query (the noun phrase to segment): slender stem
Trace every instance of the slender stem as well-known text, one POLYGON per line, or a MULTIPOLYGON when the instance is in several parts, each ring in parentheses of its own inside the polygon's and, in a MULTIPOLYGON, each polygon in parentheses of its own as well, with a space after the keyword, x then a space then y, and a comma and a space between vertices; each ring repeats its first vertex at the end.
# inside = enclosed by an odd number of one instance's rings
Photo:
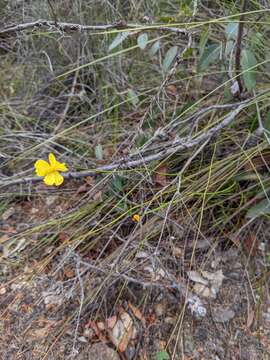
MULTIPOLYGON (((239 20, 238 32, 237 37, 236 43, 235 62, 235 67, 236 75, 239 75, 241 72, 241 48, 243 35, 244 25, 244 18, 248 3, 248 0, 243 0, 242 3, 241 14, 239 20)), ((237 76, 237 80, 239 89, 239 94, 241 94, 243 90, 243 87, 242 82, 240 76, 237 76)))

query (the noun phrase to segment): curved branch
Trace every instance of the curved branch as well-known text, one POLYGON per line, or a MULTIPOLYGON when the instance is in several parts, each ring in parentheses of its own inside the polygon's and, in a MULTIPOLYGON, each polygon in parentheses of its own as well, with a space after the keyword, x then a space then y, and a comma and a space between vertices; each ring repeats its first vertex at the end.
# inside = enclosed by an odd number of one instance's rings
POLYGON ((141 31, 153 30, 170 31, 176 33, 188 34, 188 30, 176 27, 164 26, 157 24, 146 25, 138 24, 129 24, 122 20, 115 23, 110 24, 98 25, 82 25, 77 23, 59 22, 52 21, 48 20, 40 19, 35 21, 27 23, 19 24, 14 25, 5 27, 0 30, 0 36, 8 35, 13 33, 20 32, 31 29, 48 28, 53 31, 74 32, 104 31, 112 29, 119 30, 128 30, 141 31))
MULTIPOLYGON (((139 166, 143 166, 148 163, 166 158, 179 151, 192 148, 211 138, 218 133, 224 128, 228 126, 244 108, 250 105, 255 98, 252 98, 241 103, 237 108, 233 110, 218 124, 209 129, 208 131, 192 139, 190 137, 177 139, 173 141, 163 144, 152 153, 147 155, 143 152, 140 154, 132 156, 128 158, 122 158, 113 163, 88 170, 76 172, 70 172, 63 175, 65 179, 76 179, 89 176, 94 176, 100 173, 131 169, 139 166)), ((23 178, 18 176, 15 178, 10 178, 0 181, 0 187, 4 187, 12 185, 27 183, 39 182, 44 179, 40 177, 25 177, 23 178)))

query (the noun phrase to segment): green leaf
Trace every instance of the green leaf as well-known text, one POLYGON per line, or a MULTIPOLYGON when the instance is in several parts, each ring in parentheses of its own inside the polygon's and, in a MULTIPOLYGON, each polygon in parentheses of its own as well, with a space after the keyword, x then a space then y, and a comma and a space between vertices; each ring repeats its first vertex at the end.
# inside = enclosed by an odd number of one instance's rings
POLYGON ((152 57, 155 55, 160 48, 160 42, 159 40, 155 42, 151 47, 149 51, 149 55, 152 57))
POLYGON ((250 208, 246 214, 246 218, 255 218, 262 215, 270 214, 270 201, 267 199, 263 199, 262 201, 250 208))
POLYGON ((178 47, 176 46, 172 46, 166 53, 163 61, 162 68, 164 72, 166 72, 168 71, 172 63, 176 56, 178 51, 178 47))
POLYGON ((242 70, 244 71, 243 76, 244 82, 246 87, 248 91, 250 91, 254 89, 256 85, 256 71, 255 69, 251 70, 247 70, 255 66, 257 63, 255 56, 251 50, 244 49, 242 52, 241 57, 241 62, 242 70))
POLYGON ((134 90, 130 89, 128 89, 128 97, 130 102, 135 106, 137 106, 139 102, 139 100, 138 96, 134 90))
POLYGON ((226 42, 225 51, 225 58, 229 58, 231 55, 231 53, 234 47, 235 42, 233 40, 229 40, 226 42))
POLYGON ((115 192, 119 193, 123 190, 125 181, 124 177, 121 176, 117 174, 115 175, 114 176, 114 177, 112 181, 112 188, 113 188, 115 192))
POLYGON ((145 33, 141 34, 140 34, 137 39, 137 43, 141 50, 144 50, 146 48, 148 40, 148 35, 145 33))
POLYGON ((96 159, 101 160, 103 160, 103 148, 101 144, 99 144, 95 146, 95 155, 96 159))
POLYGON ((269 133, 270 133, 270 112, 267 112, 267 113, 264 118, 263 125, 265 130, 269 133))
POLYGON ((130 32, 120 32, 122 33, 118 33, 116 37, 114 39, 110 45, 108 49, 110 51, 117 47, 118 46, 129 36, 130 32))
POLYGON ((136 147, 139 148, 143 146, 151 137, 151 134, 150 134, 145 131, 143 133, 139 134, 135 140, 136 147))
POLYGON ((202 55, 205 49, 206 44, 209 36, 209 30, 208 28, 203 32, 201 34, 199 45, 199 52, 200 56, 202 55))
POLYGON ((209 65, 216 61, 220 57, 221 49, 222 49, 221 44, 214 44, 212 45, 211 45, 206 48, 205 49, 201 57, 200 58, 198 66, 198 70, 199 72, 204 71, 209 67, 209 65))
POLYGON ((170 360, 170 357, 168 353, 166 352, 168 351, 163 350, 161 351, 159 351, 156 355, 156 360, 170 360))
POLYGON ((227 39, 228 40, 236 40, 238 32, 238 28, 239 24, 238 21, 236 22, 228 23, 228 25, 226 27, 225 31, 227 39))

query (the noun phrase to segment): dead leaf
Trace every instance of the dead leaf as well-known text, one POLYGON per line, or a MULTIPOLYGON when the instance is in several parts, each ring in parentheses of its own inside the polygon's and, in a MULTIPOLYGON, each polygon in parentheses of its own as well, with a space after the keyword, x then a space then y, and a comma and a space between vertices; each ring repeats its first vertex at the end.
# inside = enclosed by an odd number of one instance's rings
POLYGON ((87 328, 89 328, 93 330, 98 338, 103 342, 107 342, 107 340, 106 336, 104 336, 98 327, 96 323, 97 322, 91 321, 90 321, 84 326, 87 328))
POLYGON ((182 257, 184 252, 183 249, 182 249, 179 247, 173 247, 173 253, 176 258, 180 258, 182 257))
POLYGON ((98 201, 102 201, 102 192, 101 191, 97 191, 93 196, 93 200, 98 201))
POLYGON ((163 187, 167 185, 167 178, 166 174, 168 173, 168 168, 166 164, 161 164, 155 171, 155 173, 154 180, 156 184, 161 186, 163 187))
POLYGON ((0 290, 0 295, 2 295, 6 294, 6 290, 7 291, 5 287, 1 287, 0 290))
POLYGON ((72 268, 68 266, 64 266, 64 276, 69 279, 75 277, 75 273, 73 269, 72 268))
POLYGON ((224 279, 225 278, 223 274, 222 270, 219 270, 213 273, 206 271, 201 271, 201 275, 199 272, 195 271, 189 271, 188 274, 189 278, 197 284, 194 285, 194 289, 195 293, 204 297, 209 298, 215 299, 218 293, 224 279))
POLYGON ((193 291, 198 295, 207 298, 215 299, 216 297, 216 295, 212 294, 211 289, 207 286, 203 284, 199 283, 196 283, 193 288, 193 291))
POLYGON ((0 244, 4 243, 10 239, 10 237, 8 235, 4 234, 4 235, 0 237, 0 244))
POLYGON ((95 183, 95 178, 91 176, 87 176, 85 179, 86 183, 91 186, 94 186, 96 182, 95 183))
POLYGON ((204 285, 208 285, 208 280, 204 279, 199 272, 195 271, 188 271, 187 273, 190 280, 192 280, 194 282, 199 283, 204 285))
POLYGON ((96 323, 98 328, 100 331, 104 331, 106 327, 105 326, 104 322, 98 322, 96 323))
POLYGON ((244 239, 243 244, 243 246, 248 255, 250 255, 254 256, 255 255, 257 251, 259 246, 259 242, 257 237, 255 233, 251 233, 244 239))
POLYGON ((120 318, 116 323, 112 330, 112 331, 109 332, 110 338, 114 345, 115 345, 119 352, 124 352, 128 346, 129 342, 133 336, 134 328, 133 321, 129 314, 125 312, 120 315, 120 318))
POLYGON ((177 95, 177 87, 175 85, 171 84, 172 85, 168 85, 166 88, 168 94, 175 96, 177 95))
POLYGON ((246 322, 246 326, 248 330, 252 325, 254 320, 255 314, 254 310, 250 310, 248 314, 247 320, 246 322))
POLYGON ((106 318, 106 325, 108 329, 113 329, 113 328, 115 325, 117 321, 117 316, 115 315, 111 317, 110 316, 107 320, 106 318))
POLYGON ((164 278, 166 274, 164 270, 162 268, 154 269, 153 266, 149 265, 149 266, 144 267, 144 270, 149 272, 151 275, 151 280, 154 281, 158 281, 162 278, 164 278))
POLYGON ((145 326, 145 321, 146 323, 145 319, 140 310, 133 305, 129 302, 128 305, 131 310, 136 318, 139 319, 145 326))
POLYGON ((8 208, 7 211, 6 209, 2 215, 2 220, 4 220, 5 221, 15 213, 15 208, 13 207, 8 208))
POLYGON ((69 238, 69 235, 65 232, 60 232, 58 236, 59 236, 59 240, 62 242, 66 242, 69 238))

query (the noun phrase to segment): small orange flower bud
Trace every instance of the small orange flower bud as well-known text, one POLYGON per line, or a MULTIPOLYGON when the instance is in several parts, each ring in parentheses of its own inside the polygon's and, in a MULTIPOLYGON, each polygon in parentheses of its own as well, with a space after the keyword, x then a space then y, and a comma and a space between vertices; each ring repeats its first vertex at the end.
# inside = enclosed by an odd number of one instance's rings
POLYGON ((135 214, 132 216, 132 220, 135 222, 139 222, 141 218, 139 214, 135 214))

